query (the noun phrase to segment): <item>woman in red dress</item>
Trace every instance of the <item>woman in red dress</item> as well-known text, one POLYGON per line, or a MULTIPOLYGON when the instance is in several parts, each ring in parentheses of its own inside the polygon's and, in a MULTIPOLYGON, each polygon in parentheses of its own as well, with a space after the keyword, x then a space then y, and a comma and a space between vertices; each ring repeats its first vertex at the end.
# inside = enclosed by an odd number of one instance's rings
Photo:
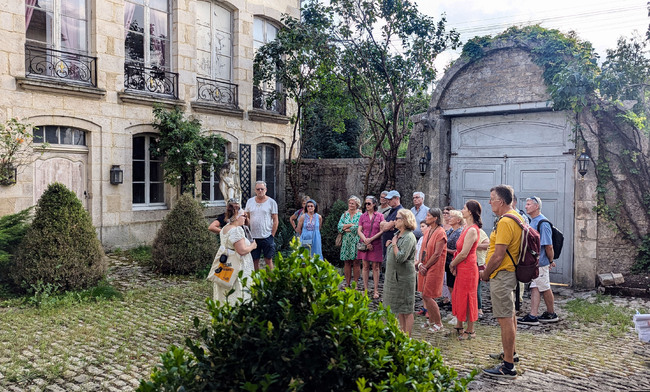
POLYGON ((478 304, 477 300, 478 270, 476 252, 480 237, 479 230, 482 226, 481 217, 481 204, 475 200, 468 200, 461 212, 466 223, 466 225, 458 240, 454 257, 449 268, 456 277, 452 295, 452 312, 457 320, 456 329, 459 333, 458 340, 464 340, 475 338, 474 322, 478 320, 478 304), (467 329, 461 333, 464 321, 467 321, 467 329))

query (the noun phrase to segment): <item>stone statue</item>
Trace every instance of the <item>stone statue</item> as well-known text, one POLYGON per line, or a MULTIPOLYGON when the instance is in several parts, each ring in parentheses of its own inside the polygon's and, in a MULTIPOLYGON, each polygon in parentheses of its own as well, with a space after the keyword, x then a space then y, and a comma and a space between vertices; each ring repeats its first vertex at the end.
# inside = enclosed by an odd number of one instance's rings
POLYGON ((225 200, 235 199, 241 203, 241 198, 242 192, 240 184, 239 171, 236 153, 231 151, 228 155, 228 162, 223 165, 220 171, 220 177, 219 188, 225 200))

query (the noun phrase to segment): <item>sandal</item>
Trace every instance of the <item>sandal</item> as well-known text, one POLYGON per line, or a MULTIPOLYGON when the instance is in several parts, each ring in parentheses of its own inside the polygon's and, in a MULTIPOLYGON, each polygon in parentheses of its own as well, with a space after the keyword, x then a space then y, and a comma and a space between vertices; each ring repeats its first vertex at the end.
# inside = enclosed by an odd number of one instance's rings
POLYGON ((464 328, 462 327, 456 327, 454 328, 459 336, 463 334, 464 332, 464 328))
POLYGON ((442 331, 443 327, 442 325, 433 324, 429 324, 428 331, 434 333, 436 333, 442 331))
POLYGON ((379 293, 374 293, 373 298, 375 299, 379 299, 380 297, 379 293))
POLYGON ((465 331, 457 337, 459 341, 475 339, 476 337, 476 331, 472 332, 465 331))

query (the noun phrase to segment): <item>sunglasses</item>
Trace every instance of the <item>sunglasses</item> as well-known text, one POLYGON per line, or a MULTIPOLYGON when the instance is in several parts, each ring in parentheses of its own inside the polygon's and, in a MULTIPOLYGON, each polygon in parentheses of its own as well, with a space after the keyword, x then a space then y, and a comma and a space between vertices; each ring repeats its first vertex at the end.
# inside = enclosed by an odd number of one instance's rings
POLYGON ((262 191, 265 189, 263 188, 256 188, 256 191, 262 191))
POLYGON ((368 202, 366 202, 365 205, 371 205, 374 203, 368 202))

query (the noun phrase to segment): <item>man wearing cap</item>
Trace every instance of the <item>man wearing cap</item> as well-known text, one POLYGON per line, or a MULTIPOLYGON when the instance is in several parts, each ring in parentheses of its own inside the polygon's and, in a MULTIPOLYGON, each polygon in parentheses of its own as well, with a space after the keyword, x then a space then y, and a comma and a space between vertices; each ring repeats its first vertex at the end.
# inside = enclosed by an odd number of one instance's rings
POLYGON ((417 240, 421 237, 423 233, 420 227, 421 222, 425 220, 429 207, 423 204, 425 196, 423 192, 413 192, 413 205, 414 205, 411 209, 411 211, 414 215, 416 219, 416 228, 413 232, 417 240))
POLYGON ((384 258, 385 259, 387 242, 392 241, 392 239, 397 230, 395 227, 395 223, 397 216, 398 211, 404 207, 401 204, 399 192, 395 190, 391 190, 386 196, 388 203, 391 208, 386 216, 386 219, 380 223, 380 230, 383 232, 382 237, 382 245, 384 258))
POLYGON ((554 311, 554 296, 550 284, 550 278, 549 273, 551 268, 555 267, 551 225, 547 222, 539 223, 547 218, 541 214, 542 202, 539 197, 533 196, 526 199, 525 207, 527 214, 531 217, 530 226, 538 231, 540 235, 540 245, 542 249, 539 259, 539 277, 533 280, 530 285, 531 295, 531 310, 529 314, 523 317, 518 319, 518 323, 529 325, 539 325, 540 322, 548 323, 552 322, 556 322, 560 319, 554 311), (541 297, 543 297, 547 309, 541 316, 537 317, 541 297))

